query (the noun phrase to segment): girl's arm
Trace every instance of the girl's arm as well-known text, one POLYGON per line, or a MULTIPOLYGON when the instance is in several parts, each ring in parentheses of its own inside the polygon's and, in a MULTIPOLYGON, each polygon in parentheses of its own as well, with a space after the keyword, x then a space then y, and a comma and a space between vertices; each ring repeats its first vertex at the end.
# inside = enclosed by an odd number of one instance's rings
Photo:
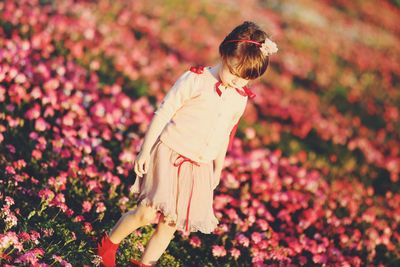
POLYGON ((159 107, 155 112, 148 130, 145 136, 143 144, 142 143, 141 153, 148 154, 150 153, 152 147, 166 125, 174 115, 178 109, 182 106, 186 100, 190 99, 195 88, 194 84, 194 80, 195 76, 190 71, 186 71, 186 72, 182 74, 164 98, 159 107))
POLYGON ((229 142, 229 138, 225 138, 225 140, 217 156, 217 158, 213 161, 214 167, 214 184, 213 189, 215 189, 219 183, 220 179, 220 178, 224 164, 226 154, 229 142))
POLYGON ((213 162, 214 166, 214 186, 213 188, 215 189, 219 183, 221 174, 224 166, 224 163, 227 150, 231 147, 234 136, 236 132, 240 117, 240 116, 236 115, 231 125, 231 131, 229 137, 224 139, 224 141, 218 154, 216 158, 213 162))
POLYGON ((155 114, 152 119, 150 125, 144 138, 144 140, 141 149, 141 153, 146 154, 150 154, 151 149, 157 139, 168 122, 167 117, 160 116, 156 114, 155 114))

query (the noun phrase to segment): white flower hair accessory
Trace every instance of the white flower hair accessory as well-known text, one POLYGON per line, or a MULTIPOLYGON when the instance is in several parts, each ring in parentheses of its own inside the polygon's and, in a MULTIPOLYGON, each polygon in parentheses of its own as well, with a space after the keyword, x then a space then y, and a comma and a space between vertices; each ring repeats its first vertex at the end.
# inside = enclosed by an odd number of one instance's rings
POLYGON ((268 56, 272 54, 277 52, 278 50, 276 43, 271 40, 268 38, 267 37, 263 43, 261 43, 256 41, 244 39, 238 39, 226 41, 226 43, 233 42, 247 42, 256 44, 261 47, 260 48, 260 49, 265 56, 268 56))
POLYGON ((262 44, 260 48, 264 55, 268 56, 272 54, 277 52, 278 50, 276 43, 271 40, 268 38, 266 38, 264 42, 262 44))

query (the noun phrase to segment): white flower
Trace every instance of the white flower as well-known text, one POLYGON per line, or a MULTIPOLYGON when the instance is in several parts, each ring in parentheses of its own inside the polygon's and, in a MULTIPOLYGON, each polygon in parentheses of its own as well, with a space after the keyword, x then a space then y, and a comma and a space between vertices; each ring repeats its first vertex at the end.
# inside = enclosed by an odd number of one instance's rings
POLYGON ((264 42, 261 46, 260 48, 263 54, 267 56, 277 52, 278 50, 276 43, 272 41, 268 38, 266 38, 264 42))

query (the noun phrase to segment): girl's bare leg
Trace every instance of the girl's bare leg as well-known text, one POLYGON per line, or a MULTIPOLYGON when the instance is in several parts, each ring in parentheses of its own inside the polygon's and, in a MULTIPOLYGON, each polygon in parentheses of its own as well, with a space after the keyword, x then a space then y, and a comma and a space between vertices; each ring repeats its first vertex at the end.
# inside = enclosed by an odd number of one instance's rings
POLYGON ((110 240, 114 243, 120 243, 124 238, 130 234, 135 230, 140 227, 148 224, 155 219, 157 211, 153 207, 143 205, 139 205, 136 209, 131 210, 123 214, 116 224, 112 229, 109 234, 110 240))
POLYGON ((144 252, 142 256, 141 263, 147 264, 156 265, 155 264, 164 252, 173 238, 176 230, 176 225, 170 226, 167 222, 163 222, 164 218, 163 212, 161 213, 159 222, 156 229, 151 238, 148 242, 144 252))

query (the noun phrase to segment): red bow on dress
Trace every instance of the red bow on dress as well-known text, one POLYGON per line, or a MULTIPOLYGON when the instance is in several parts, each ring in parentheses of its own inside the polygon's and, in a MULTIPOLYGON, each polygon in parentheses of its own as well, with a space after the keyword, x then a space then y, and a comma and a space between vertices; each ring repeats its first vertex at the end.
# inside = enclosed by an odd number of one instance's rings
MULTIPOLYGON (((175 159, 174 166, 177 167, 178 167, 178 178, 180 175, 180 169, 182 165, 184 162, 188 162, 197 165, 195 166, 199 166, 201 165, 197 162, 192 160, 191 159, 179 154, 179 156, 175 159), (179 161, 181 162, 176 162, 180 159, 183 159, 179 161)), ((190 230, 189 229, 188 225, 189 223, 189 218, 190 206, 192 197, 194 181, 192 181, 191 191, 188 205, 187 209, 186 220, 186 231, 190 230)))

